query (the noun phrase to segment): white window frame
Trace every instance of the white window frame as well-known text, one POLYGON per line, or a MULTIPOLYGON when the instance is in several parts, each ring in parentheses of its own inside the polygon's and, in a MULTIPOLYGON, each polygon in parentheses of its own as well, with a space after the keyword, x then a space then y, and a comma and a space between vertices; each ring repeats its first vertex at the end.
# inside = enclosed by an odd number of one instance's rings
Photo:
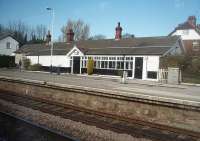
POLYGON ((11 43, 10 42, 6 42, 6 49, 11 49, 11 43), (8 45, 9 45, 9 46, 8 47, 8 45))
POLYGON ((200 41, 193 41, 192 44, 192 49, 195 51, 199 51, 200 49, 200 41))

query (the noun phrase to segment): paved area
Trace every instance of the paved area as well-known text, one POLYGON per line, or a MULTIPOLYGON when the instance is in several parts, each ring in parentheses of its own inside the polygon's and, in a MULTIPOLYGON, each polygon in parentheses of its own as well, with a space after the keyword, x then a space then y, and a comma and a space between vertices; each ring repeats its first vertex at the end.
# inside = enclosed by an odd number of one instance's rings
POLYGON ((176 87, 175 85, 165 87, 165 86, 157 84, 153 81, 151 86, 150 84, 152 83, 140 83, 140 81, 136 81, 132 80, 128 81, 128 84, 122 84, 120 83, 120 79, 118 77, 108 78, 97 77, 97 76, 93 77, 89 77, 85 75, 77 75, 65 74, 59 75, 47 73, 35 72, 21 72, 17 70, 7 69, 0 69, 0 76, 4 76, 16 78, 20 78, 27 79, 44 81, 56 83, 65 84, 84 87, 109 90, 121 92, 138 93, 149 96, 154 96, 182 100, 200 102, 200 87, 194 86, 185 86, 179 85, 176 87))

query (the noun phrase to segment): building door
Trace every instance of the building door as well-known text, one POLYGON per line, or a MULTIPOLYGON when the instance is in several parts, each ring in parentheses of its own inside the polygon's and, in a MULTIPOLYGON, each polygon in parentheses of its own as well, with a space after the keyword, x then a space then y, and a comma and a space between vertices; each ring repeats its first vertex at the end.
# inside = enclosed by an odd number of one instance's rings
POLYGON ((80 57, 73 57, 73 73, 75 74, 79 74, 80 72, 80 57))
POLYGON ((135 76, 134 74, 135 78, 139 79, 142 79, 143 65, 143 58, 141 57, 135 57, 135 76))

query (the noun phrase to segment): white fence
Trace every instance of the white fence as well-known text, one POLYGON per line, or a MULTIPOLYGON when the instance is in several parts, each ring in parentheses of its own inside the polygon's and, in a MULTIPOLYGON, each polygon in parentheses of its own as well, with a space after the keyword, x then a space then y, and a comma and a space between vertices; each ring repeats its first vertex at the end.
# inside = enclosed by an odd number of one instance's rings
POLYGON ((166 69, 161 68, 163 69, 159 69, 159 82, 162 83, 176 84, 180 84, 182 81, 182 77, 181 70, 178 68, 170 68, 170 67, 166 69))
POLYGON ((159 69, 159 82, 162 83, 167 83, 168 77, 168 69, 159 69))

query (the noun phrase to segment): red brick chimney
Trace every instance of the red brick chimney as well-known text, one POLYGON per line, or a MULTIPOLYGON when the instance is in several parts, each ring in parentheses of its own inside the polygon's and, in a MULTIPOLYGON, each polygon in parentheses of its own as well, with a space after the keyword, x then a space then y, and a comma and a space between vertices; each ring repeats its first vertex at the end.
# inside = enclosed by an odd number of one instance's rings
POLYGON ((194 16, 190 16, 189 15, 188 20, 187 22, 195 28, 196 26, 196 17, 194 16))
POLYGON ((74 33, 72 29, 70 27, 67 31, 67 42, 71 42, 74 41, 74 33))
POLYGON ((120 27, 120 22, 118 22, 118 26, 115 28, 116 32, 115 37, 116 40, 120 40, 122 37, 122 27, 120 27))
POLYGON ((51 34, 49 30, 48 31, 48 32, 46 36, 46 44, 47 46, 50 45, 51 39, 51 34))

